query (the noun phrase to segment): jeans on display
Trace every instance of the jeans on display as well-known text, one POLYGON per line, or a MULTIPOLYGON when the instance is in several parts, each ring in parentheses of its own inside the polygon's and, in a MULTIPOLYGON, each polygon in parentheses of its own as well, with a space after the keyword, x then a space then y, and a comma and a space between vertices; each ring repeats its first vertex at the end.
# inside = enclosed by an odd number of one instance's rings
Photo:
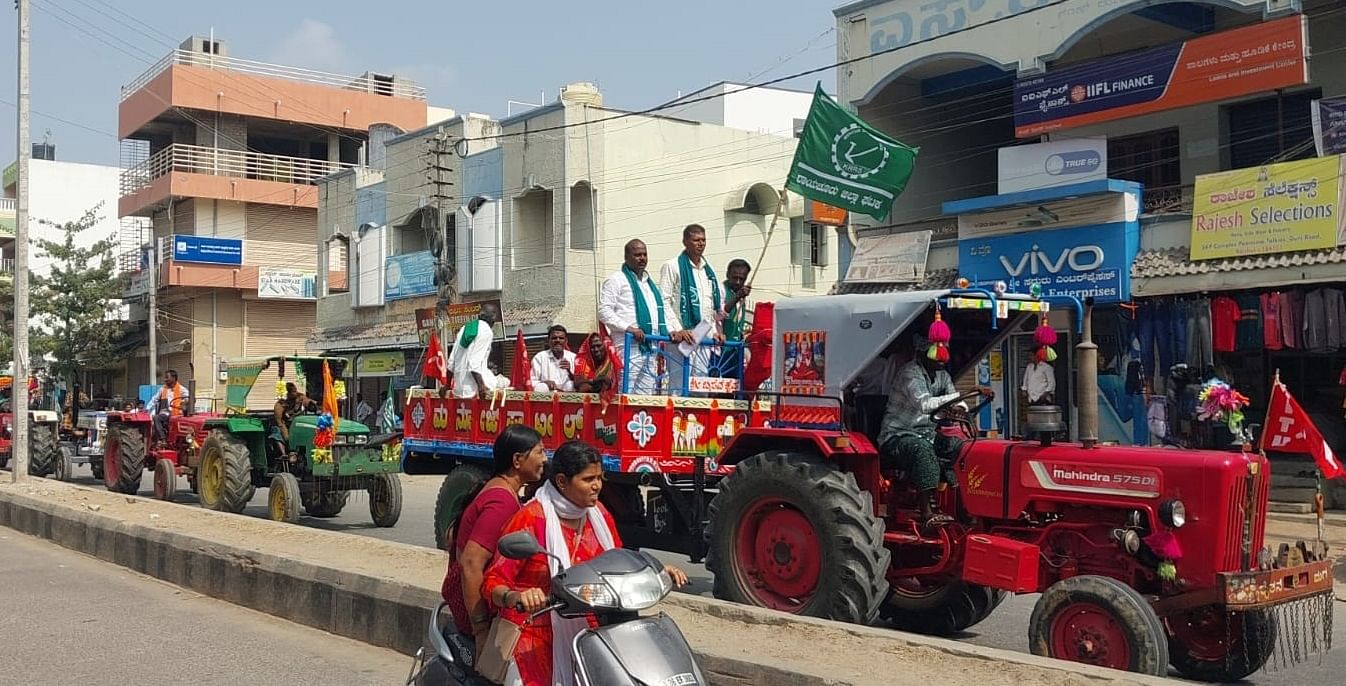
MULTIPOLYGON (((1163 378, 1174 363, 1174 345, 1175 341, 1174 306, 1169 303, 1146 302, 1137 308, 1137 326, 1141 349, 1141 361, 1146 379, 1163 378), (1158 355, 1158 367, 1154 366, 1156 351, 1158 355)), ((1186 341, 1186 329, 1184 323, 1182 341, 1186 341)))
POLYGON ((1131 411, 1133 438, 1133 446, 1149 446, 1149 432, 1146 417, 1147 408, 1146 397, 1141 394, 1128 396, 1132 407, 1131 411))
POLYGON ((1208 366, 1214 364, 1210 309, 1209 300, 1203 298, 1186 302, 1188 325, 1187 329, 1188 355, 1187 363, 1198 369, 1203 369, 1208 366))

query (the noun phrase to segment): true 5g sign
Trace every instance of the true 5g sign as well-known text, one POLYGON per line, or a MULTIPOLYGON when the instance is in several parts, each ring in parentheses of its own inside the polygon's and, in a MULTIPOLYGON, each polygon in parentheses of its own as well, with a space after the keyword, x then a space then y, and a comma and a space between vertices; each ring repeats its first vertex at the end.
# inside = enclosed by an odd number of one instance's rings
POLYGON ((1119 222, 1095 226, 1037 231, 959 240, 959 273, 977 285, 990 286, 1003 280, 1013 292, 1025 293, 1035 284, 1040 285, 1044 295, 1071 295, 1079 298, 1092 297, 1099 303, 1130 301, 1130 266, 1138 250, 1139 232, 1133 223, 1119 222))

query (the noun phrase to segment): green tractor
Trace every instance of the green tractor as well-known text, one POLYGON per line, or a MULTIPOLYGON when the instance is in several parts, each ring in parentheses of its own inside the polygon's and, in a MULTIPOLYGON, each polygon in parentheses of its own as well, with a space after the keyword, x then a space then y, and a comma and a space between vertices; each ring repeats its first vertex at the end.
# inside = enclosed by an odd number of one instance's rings
MULTIPOLYGON (((206 418, 188 442, 196 464, 184 470, 206 508, 240 513, 253 496, 257 487, 269 487, 269 514, 274 521, 296 522, 302 506, 308 516, 328 518, 337 516, 346 505, 351 491, 367 491, 371 518, 378 527, 393 527, 400 517, 402 505, 400 453, 396 435, 373 436, 364 424, 323 413, 325 364, 338 389, 348 362, 345 358, 287 356, 233 360, 229 364, 225 415, 206 418), (247 411, 247 397, 262 372, 274 364, 278 366, 282 396, 284 383, 294 383, 310 400, 290 421, 288 442, 281 437, 274 410, 247 411)), ((174 422, 191 421, 192 417, 174 418, 174 422)))

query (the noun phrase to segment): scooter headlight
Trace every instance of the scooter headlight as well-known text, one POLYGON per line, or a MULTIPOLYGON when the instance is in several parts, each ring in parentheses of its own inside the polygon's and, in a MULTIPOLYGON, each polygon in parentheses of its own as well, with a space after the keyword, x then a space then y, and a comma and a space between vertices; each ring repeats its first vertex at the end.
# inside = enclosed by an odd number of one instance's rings
POLYGON ((1160 504, 1159 513, 1161 521, 1166 525, 1172 528, 1180 528, 1186 524, 1186 513, 1184 503, 1179 499, 1170 499, 1160 504))
POLYGON ((651 569, 631 574, 605 576, 602 583, 590 583, 567 586, 566 590, 584 602, 594 607, 618 609, 632 611, 644 610, 656 604, 666 596, 674 588, 671 579, 666 571, 655 572, 651 569))

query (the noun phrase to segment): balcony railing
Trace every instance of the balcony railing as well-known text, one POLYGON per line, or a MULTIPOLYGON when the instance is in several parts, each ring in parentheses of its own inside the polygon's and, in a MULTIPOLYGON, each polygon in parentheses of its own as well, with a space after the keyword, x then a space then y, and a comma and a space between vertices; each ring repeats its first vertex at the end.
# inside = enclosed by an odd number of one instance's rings
POLYGON ((15 198, 0 198, 0 211, 11 212, 16 212, 15 198))
POLYGON ((15 262, 13 258, 0 258, 0 274, 11 275, 15 272, 15 262))
POLYGON ((160 74, 175 65, 202 67, 327 86, 381 95, 419 100, 425 100, 425 88, 403 79, 371 74, 357 77, 199 52, 182 49, 177 49, 156 63, 134 80, 122 87, 121 99, 125 100, 160 74))
POLYGON ((160 151, 149 158, 122 172, 120 183, 121 196, 129 195, 149 185, 156 179, 172 172, 192 173, 299 184, 316 185, 318 178, 356 165, 323 160, 283 156, 181 144, 174 144, 160 151))

